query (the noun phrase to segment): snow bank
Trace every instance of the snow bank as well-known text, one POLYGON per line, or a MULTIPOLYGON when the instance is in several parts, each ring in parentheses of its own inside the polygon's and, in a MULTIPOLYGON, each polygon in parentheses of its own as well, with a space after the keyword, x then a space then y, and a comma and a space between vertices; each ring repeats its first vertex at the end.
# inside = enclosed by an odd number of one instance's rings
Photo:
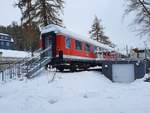
POLYGON ((2 57, 12 57, 19 58, 30 57, 32 55, 28 52, 22 51, 10 50, 0 49, 0 52, 2 52, 2 57))
POLYGON ((86 72, 64 73, 57 73, 54 82, 49 82, 52 80, 54 73, 49 71, 43 71, 40 76, 31 80, 17 81, 8 83, 4 85, 0 85, 0 112, 3 113, 11 113, 9 112, 16 113, 150 113, 149 104, 150 106, 150 83, 146 83, 141 80, 138 80, 133 83, 129 84, 123 84, 113 83, 106 78, 99 72, 86 72))

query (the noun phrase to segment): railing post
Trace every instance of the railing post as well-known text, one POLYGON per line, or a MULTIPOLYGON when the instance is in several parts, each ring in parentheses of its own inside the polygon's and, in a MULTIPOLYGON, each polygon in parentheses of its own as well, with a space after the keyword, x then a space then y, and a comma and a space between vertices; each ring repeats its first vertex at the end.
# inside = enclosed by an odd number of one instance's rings
POLYGON ((9 69, 10 77, 8 78, 12 79, 12 69, 9 63, 9 69))
POLYGON ((21 75, 21 72, 20 61, 17 67, 17 75, 19 79, 21 75))
POLYGON ((2 81, 4 81, 4 73, 5 72, 1 71, 2 75, 2 81))

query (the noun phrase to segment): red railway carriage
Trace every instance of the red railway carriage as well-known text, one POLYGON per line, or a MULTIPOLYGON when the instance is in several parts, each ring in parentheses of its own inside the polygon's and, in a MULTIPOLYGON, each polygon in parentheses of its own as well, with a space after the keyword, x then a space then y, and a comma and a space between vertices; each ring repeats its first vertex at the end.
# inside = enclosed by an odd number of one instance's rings
POLYGON ((97 52, 97 48, 99 49, 103 60, 108 60, 112 59, 116 57, 115 52, 108 52, 108 50, 112 50, 110 48, 103 45, 97 42, 87 38, 83 37, 77 35, 67 31, 66 29, 59 27, 55 25, 49 25, 41 29, 41 40, 40 45, 43 50, 47 48, 51 48, 42 56, 47 57, 51 57, 52 59, 53 60, 49 63, 62 71, 64 68, 68 68, 72 70, 76 69, 77 68, 83 68, 85 69, 91 66, 95 66, 97 65, 96 62, 98 58, 97 52))
POLYGON ((81 59, 83 59, 94 60, 92 59, 97 57, 96 56, 93 50, 92 49, 94 48, 93 45, 91 45, 87 43, 83 42, 79 40, 76 40, 74 37, 68 36, 61 34, 57 34, 56 37, 56 56, 59 56, 59 52, 62 51, 63 53, 63 58, 81 59))

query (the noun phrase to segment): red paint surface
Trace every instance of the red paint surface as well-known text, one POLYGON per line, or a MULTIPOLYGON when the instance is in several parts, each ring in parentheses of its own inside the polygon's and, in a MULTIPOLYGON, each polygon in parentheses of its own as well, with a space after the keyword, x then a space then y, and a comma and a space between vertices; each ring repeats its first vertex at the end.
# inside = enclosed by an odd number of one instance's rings
MULTIPOLYGON (((75 38, 73 37, 71 37, 71 46, 70 48, 66 48, 65 40, 65 36, 62 34, 56 34, 56 55, 60 54, 59 53, 59 51, 63 51, 63 54, 66 55, 76 56, 80 57, 93 58, 97 58, 97 56, 94 52, 94 46, 92 45, 90 45, 90 52, 87 52, 85 49, 85 44, 87 43, 83 42, 82 43, 82 50, 77 50, 75 47, 75 38)), ((116 59, 118 57, 117 53, 113 52, 103 52, 103 58, 106 60, 116 59)), ((46 47, 44 46, 44 42, 43 38, 41 39, 40 40, 40 47, 42 48, 46 47)))
MULTIPOLYGON (((96 58, 96 56, 94 52, 95 51, 91 51, 89 52, 85 51, 85 46, 84 48, 85 44, 86 43, 82 42, 82 50, 77 50, 75 47, 75 40, 72 36, 71 39, 71 47, 70 48, 66 48, 65 40, 65 36, 61 35, 57 35, 56 37, 56 41, 57 55, 59 50, 63 51, 63 54, 66 55, 77 56, 91 58, 96 58)), ((91 50, 93 47, 94 46, 91 46, 91 50)))

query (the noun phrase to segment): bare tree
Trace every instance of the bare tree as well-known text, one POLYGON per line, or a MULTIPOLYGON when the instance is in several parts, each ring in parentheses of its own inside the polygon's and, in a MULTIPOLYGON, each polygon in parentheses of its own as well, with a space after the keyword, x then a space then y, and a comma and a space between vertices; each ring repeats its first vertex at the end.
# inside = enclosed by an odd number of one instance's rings
POLYGON ((136 29, 134 30, 138 31, 138 35, 142 36, 146 35, 150 36, 150 0, 126 0, 127 6, 126 11, 125 9, 125 14, 129 14, 129 13, 133 12, 137 15, 136 16, 133 23, 134 23, 135 26, 136 24, 136 29))

